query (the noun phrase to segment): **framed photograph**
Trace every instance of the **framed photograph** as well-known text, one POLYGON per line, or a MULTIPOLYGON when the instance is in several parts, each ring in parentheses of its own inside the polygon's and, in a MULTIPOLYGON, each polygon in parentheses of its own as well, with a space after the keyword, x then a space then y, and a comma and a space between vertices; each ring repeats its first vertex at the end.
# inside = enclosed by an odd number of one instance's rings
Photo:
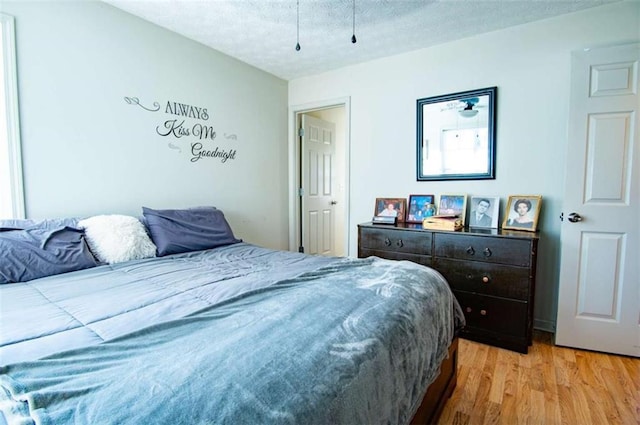
POLYGON ((407 223, 422 223, 425 218, 435 215, 435 199, 434 195, 421 195, 411 194, 409 198, 406 220, 407 223))
POLYGON ((397 222, 404 222, 405 217, 406 203, 406 198, 376 198, 374 213, 374 216, 389 217, 397 217, 397 222))
POLYGON ((504 229, 521 230, 535 232, 537 228, 537 224, 541 207, 542 195, 509 195, 508 202, 506 208, 504 220, 502 227, 504 229))
POLYGON ((500 197, 472 196, 471 199, 469 222, 469 227, 478 228, 498 228, 499 218, 499 205, 500 197))
POLYGON ((439 215, 456 215, 461 219, 463 223, 465 222, 466 208, 466 204, 467 198, 466 194, 442 194, 439 199, 437 213, 439 215))

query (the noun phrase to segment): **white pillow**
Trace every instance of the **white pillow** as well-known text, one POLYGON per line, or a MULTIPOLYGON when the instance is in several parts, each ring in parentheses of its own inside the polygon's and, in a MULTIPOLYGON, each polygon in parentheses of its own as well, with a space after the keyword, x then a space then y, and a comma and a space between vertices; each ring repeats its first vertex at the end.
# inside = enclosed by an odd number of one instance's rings
POLYGON ((156 253, 156 247, 147 234, 144 226, 136 217, 120 215, 98 215, 79 221, 78 225, 85 230, 86 239, 92 252, 101 262, 116 263, 145 258, 154 257, 156 253))

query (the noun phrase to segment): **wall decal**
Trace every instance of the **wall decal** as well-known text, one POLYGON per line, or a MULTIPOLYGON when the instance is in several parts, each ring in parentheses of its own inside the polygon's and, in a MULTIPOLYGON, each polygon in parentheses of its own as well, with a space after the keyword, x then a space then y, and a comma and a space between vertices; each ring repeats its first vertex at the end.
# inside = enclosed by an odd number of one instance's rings
POLYGON ((221 162, 224 163, 229 159, 233 160, 235 159, 236 151, 235 149, 227 151, 225 150, 221 150, 217 146, 213 151, 204 149, 202 143, 197 142, 191 144, 191 152, 193 156, 191 159, 191 162, 195 162, 202 158, 220 158, 221 162))
POLYGON ((169 142, 168 145, 169 148, 171 149, 178 150, 179 153, 183 152, 182 151, 180 147, 173 144, 174 143, 169 142))
POLYGON ((124 98, 127 103, 137 105, 146 110, 153 112, 157 111, 161 108, 160 107, 159 103, 155 102, 154 101, 153 106, 157 109, 151 109, 144 106, 140 104, 139 99, 136 97, 131 97, 133 98, 128 97, 124 97, 124 98))
MULTIPOLYGON (((208 109, 204 107, 182 103, 177 101, 167 100, 163 112, 159 102, 153 102, 153 109, 143 105, 137 97, 128 97, 124 97, 126 104, 136 105, 149 112, 164 114, 164 119, 155 127, 155 132, 158 136, 171 139, 167 146, 181 155, 184 147, 191 155, 190 161, 195 162, 205 158, 218 160, 222 163, 226 163, 230 160, 235 160, 237 152, 235 148, 227 148, 220 146, 210 146, 211 143, 216 141, 217 133, 213 125, 209 122, 210 116, 208 109), (188 145, 180 147, 186 142, 188 145)), ((237 135, 224 133, 224 139, 237 141, 237 135)))

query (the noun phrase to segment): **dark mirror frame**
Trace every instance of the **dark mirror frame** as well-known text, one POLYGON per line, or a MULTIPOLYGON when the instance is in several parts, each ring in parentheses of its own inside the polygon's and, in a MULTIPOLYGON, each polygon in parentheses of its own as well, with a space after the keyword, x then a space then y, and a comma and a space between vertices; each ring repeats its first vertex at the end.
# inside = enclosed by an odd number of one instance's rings
MULTIPOLYGON (((496 139, 496 107, 497 87, 486 88, 438 96, 419 99, 417 101, 417 181, 458 180, 470 180, 495 179, 496 139), (487 171, 478 172, 472 169, 469 173, 464 172, 452 174, 444 174, 437 172, 430 173, 425 171, 423 161, 424 149, 428 149, 423 142, 424 136, 424 129, 430 126, 439 126, 442 130, 443 124, 438 121, 438 117, 425 117, 425 105, 440 103, 444 104, 441 109, 452 109, 453 102, 465 103, 470 100, 476 99, 482 96, 488 96, 488 104, 481 106, 487 109, 486 121, 487 135, 487 171)), ((465 109, 473 109, 475 103, 469 102, 466 108, 459 107, 458 111, 465 109)), ((461 127, 452 127, 456 129, 461 127)))

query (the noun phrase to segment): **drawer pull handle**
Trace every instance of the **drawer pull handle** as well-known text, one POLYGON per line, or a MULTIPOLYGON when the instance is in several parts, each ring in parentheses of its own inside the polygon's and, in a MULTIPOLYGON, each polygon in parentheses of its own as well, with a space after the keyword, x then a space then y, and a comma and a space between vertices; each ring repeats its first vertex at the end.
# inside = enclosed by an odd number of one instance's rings
POLYGON ((488 258, 489 257, 491 257, 492 253, 490 249, 488 247, 484 249, 484 256, 488 258))
POLYGON ((483 276, 482 278, 482 282, 485 283, 489 283, 490 279, 488 276, 483 276))
POLYGON ((469 280, 472 280, 474 276, 471 274, 467 274, 466 278, 469 280))
POLYGON ((403 245, 404 245, 402 240, 400 238, 396 243, 397 246, 399 247, 403 247, 403 245))
POLYGON ((391 246, 391 240, 389 238, 385 238, 384 242, 385 246, 391 246))
POLYGON ((473 256, 475 253, 474 247, 470 246, 466 249, 466 251, 468 254, 473 256))
POLYGON ((471 307, 467 307, 466 310, 467 313, 471 313, 472 312, 472 308, 471 307))
POLYGON ((487 315, 487 311, 483 309, 484 310, 480 310, 480 313, 482 316, 486 316, 487 315))

